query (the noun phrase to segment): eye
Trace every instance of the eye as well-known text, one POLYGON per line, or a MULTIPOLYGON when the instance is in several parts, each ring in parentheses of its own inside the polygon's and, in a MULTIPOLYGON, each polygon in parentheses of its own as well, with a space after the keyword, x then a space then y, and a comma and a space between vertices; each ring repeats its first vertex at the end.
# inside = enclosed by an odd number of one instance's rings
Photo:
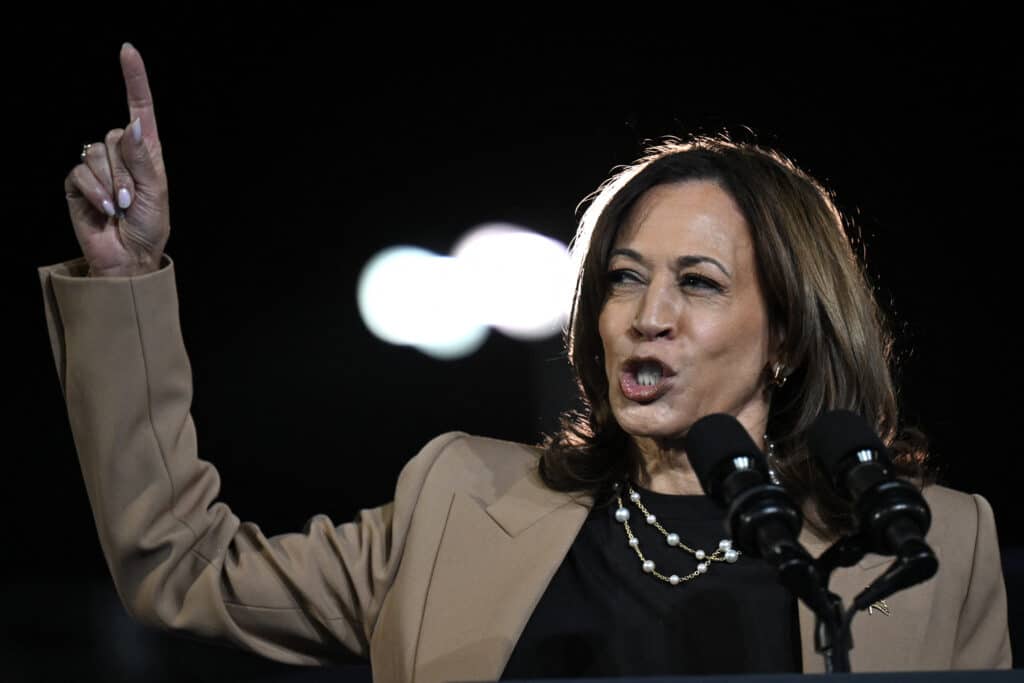
POLYGON ((687 288, 704 289, 716 291, 721 291, 722 287, 715 281, 705 276, 694 273, 688 273, 681 276, 679 282, 682 287, 687 288))
POLYGON ((635 271, 628 269, 615 269, 607 273, 607 280, 610 285, 636 284, 642 281, 640 277, 635 271))

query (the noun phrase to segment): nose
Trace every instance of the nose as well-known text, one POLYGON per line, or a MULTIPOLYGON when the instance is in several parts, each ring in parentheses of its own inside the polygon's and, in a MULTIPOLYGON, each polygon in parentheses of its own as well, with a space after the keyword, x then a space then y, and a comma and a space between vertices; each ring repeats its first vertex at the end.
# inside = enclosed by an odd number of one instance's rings
POLYGON ((651 286, 645 290, 644 294, 638 301, 636 313, 632 323, 633 332, 641 339, 652 340, 659 338, 674 338, 678 328, 680 302, 676 293, 665 287, 657 287, 651 286))

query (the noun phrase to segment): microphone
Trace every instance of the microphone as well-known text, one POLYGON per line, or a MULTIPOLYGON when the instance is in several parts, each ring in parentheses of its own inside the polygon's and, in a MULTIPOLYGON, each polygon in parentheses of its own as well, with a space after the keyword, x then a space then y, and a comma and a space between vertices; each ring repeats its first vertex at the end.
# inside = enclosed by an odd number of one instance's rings
POLYGON ((737 419, 727 414, 713 414, 701 418, 692 425, 683 441, 687 455, 703 488, 714 501, 727 509, 726 528, 736 547, 751 556, 764 558, 776 566, 780 582, 807 605, 818 617, 816 649, 826 655, 827 670, 849 671, 847 638, 842 638, 840 604, 837 597, 827 590, 827 581, 813 559, 797 540, 803 520, 799 509, 782 486, 771 483, 766 458, 737 419))
POLYGON ((734 417, 724 414, 713 414, 701 418, 691 426, 684 440, 687 455, 703 488, 716 503, 727 509, 726 529, 736 547, 748 555, 765 558, 780 566, 792 561, 810 561, 810 557, 796 540, 802 525, 802 514, 782 487, 771 483, 766 458, 756 446, 746 430, 734 417))
POLYGON ((931 524, 930 510, 919 491, 908 483, 893 476, 889 452, 876 433, 860 415, 844 409, 821 414, 808 432, 808 447, 840 494, 848 500, 852 500, 860 530, 867 535, 870 551, 885 555, 897 555, 909 552, 924 544, 924 536, 931 524))
POLYGON ((820 415, 808 432, 808 447, 839 493, 853 504, 859 534, 869 552, 896 556, 899 560, 856 599, 853 605, 862 610, 876 600, 929 578, 937 571, 938 563, 933 552, 924 539, 931 522, 930 509, 920 492, 909 483, 894 476, 889 451, 870 425, 859 415, 851 411, 837 410, 820 415))

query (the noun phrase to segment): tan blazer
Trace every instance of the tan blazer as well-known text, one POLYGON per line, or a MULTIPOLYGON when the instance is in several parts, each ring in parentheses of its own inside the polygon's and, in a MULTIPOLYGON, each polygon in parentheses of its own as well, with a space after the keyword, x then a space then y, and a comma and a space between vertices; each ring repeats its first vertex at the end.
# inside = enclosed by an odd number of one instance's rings
MULTIPOLYGON (((191 370, 180 332, 173 264, 167 258, 158 272, 133 278, 86 278, 83 259, 39 269, 54 358, 101 543, 118 592, 129 613, 148 623, 230 643, 278 661, 301 664, 329 663, 345 648, 370 658, 375 681, 436 681, 497 679, 536 604, 584 522, 591 500, 546 490, 536 476, 537 451, 523 445, 452 433, 436 437, 402 469, 392 503, 361 512, 354 521, 337 526, 324 515, 312 518, 303 532, 266 538, 255 524, 242 522, 218 499, 219 477, 213 465, 199 459, 191 411, 191 370)), ((1010 667, 1010 656, 1004 587, 992 511, 984 499, 936 486, 925 491, 935 518, 928 538, 942 565, 935 579, 889 598, 890 614, 862 614, 854 621, 854 671, 1010 667)), ((838 572, 831 585, 847 601, 885 569, 887 559, 871 555, 857 567, 838 572)), ((804 671, 822 671, 822 660, 813 650, 811 614, 800 606, 804 671)), ((827 544, 806 530, 800 539, 816 556, 827 544)))

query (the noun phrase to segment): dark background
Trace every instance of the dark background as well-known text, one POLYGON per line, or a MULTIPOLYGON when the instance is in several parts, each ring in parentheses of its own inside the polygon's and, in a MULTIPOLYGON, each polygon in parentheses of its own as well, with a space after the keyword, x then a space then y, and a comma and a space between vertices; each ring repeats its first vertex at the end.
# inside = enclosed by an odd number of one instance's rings
POLYGON ((493 333, 477 355, 449 363, 380 342, 364 328, 355 306, 355 281, 365 260, 383 247, 403 242, 446 253, 463 232, 487 220, 517 222, 567 242, 575 230, 575 206, 617 166, 637 158, 646 142, 668 134, 720 133, 777 147, 834 191, 840 208, 859 226, 870 275, 897 331, 898 376, 904 420, 927 431, 944 484, 985 495, 995 508, 1011 604, 1011 626, 1020 634, 1024 545, 1018 509, 1020 353, 1018 338, 1021 116, 1019 40, 1010 17, 978 4, 940 12, 918 2, 898 9, 828 10, 791 4, 758 11, 736 4, 700 11, 688 6, 593 9, 570 21, 507 6, 451 14, 381 7, 380 14, 277 6, 272 12, 179 5, 147 18, 131 7, 44 12, 8 23, 3 51, 8 118, 4 167, 6 300, 9 304, 5 489, 6 533, 2 670, 33 680, 96 676, 108 680, 310 679, 327 673, 298 670, 155 633, 129 622, 117 603, 95 532, 50 352, 35 268, 80 255, 64 206, 62 183, 84 144, 129 123, 117 55, 122 41, 132 41, 147 62, 173 198, 169 254, 175 260, 183 329, 195 381, 193 411, 202 455, 222 473, 222 497, 242 519, 256 520, 268 534, 294 530, 321 511, 339 522, 389 499, 399 469, 433 435, 454 429, 533 443, 574 400, 559 338, 529 345, 493 333))

